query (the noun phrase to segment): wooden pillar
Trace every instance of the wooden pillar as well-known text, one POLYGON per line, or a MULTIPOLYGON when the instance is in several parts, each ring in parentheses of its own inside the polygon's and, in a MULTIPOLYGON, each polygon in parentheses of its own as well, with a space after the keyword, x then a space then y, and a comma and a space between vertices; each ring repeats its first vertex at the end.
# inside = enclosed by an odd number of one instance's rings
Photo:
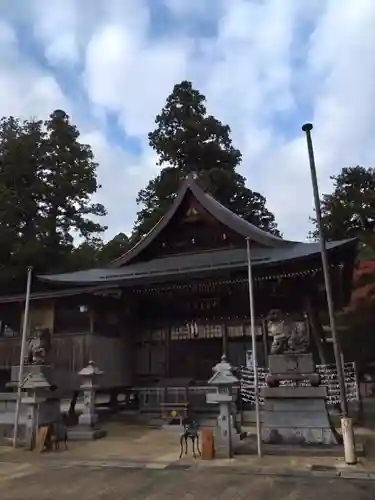
POLYGON ((153 324, 147 326, 147 344, 148 364, 148 373, 149 377, 151 375, 152 361, 152 340, 153 324))
POLYGON ((171 332, 171 328, 169 325, 166 330, 165 347, 165 359, 164 372, 164 376, 165 378, 169 378, 170 372, 170 346, 171 332))
POLYGON ((222 354, 225 354, 227 357, 228 359, 228 326, 226 321, 225 320, 222 326, 222 354))
POLYGON ((265 366, 267 369, 269 364, 268 361, 268 329, 267 322, 264 318, 262 321, 262 332, 263 348, 264 354, 265 366))
POLYGON ((93 309, 92 304, 90 303, 88 312, 89 318, 89 344, 88 348, 89 360, 93 359, 93 347, 94 337, 93 339, 95 328, 95 313, 93 309))
POLYGON ((305 300, 307 312, 311 335, 321 364, 326 364, 327 362, 324 346, 324 334, 323 329, 320 322, 318 314, 316 310, 313 305, 311 297, 307 296, 305 300))

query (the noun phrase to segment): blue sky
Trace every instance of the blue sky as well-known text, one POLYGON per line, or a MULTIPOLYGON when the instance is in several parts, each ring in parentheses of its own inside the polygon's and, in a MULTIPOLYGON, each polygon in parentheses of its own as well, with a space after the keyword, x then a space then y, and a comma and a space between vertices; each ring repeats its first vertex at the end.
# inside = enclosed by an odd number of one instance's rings
POLYGON ((0 0, 0 115, 33 116, 44 118, 56 107, 66 110, 81 130, 83 142, 91 144, 99 165, 99 179, 103 187, 95 198, 107 206, 108 238, 121 231, 130 231, 137 211, 135 200, 137 193, 158 171, 155 155, 148 145, 147 134, 153 127, 153 121, 175 83, 187 78, 206 95, 208 111, 231 126, 234 144, 244 153, 240 172, 248 179, 249 187, 265 195, 285 237, 302 240, 306 238, 313 204, 312 200, 305 142, 300 126, 307 121, 314 122, 314 139, 321 191, 330 190, 330 176, 349 164, 374 165, 375 140, 372 131, 375 115, 375 57, 375 1, 368 0, 198 0, 0 0))

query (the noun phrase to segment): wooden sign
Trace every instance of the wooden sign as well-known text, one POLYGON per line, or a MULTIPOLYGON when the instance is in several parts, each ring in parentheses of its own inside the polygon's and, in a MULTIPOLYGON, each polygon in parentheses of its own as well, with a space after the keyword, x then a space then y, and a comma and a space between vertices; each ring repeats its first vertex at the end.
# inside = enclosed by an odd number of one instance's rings
POLYGON ((202 428, 201 433, 201 442, 202 456, 202 460, 210 460, 214 459, 215 452, 214 447, 214 441, 213 430, 209 428, 202 428))
POLYGON ((50 431, 48 426, 43 426, 39 428, 37 439, 36 448, 37 448, 39 452, 43 452, 45 449, 49 449, 50 447, 50 431))

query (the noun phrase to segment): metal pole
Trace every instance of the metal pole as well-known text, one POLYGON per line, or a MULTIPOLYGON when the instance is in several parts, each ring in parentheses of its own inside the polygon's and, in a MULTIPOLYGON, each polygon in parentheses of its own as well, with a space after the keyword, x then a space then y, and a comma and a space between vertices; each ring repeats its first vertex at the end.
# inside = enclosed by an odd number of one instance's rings
POLYGON ((27 283, 26 287, 25 304, 23 322, 21 342, 20 362, 19 366, 18 383, 17 399, 16 404, 14 425, 13 440, 13 447, 17 446, 18 429, 19 425, 20 408, 22 395, 22 390, 24 374, 24 363, 26 344, 28 326, 29 310, 30 296, 32 273, 32 267, 28 267, 27 283))
POLYGON ((253 290, 253 283, 251 259, 250 243, 250 239, 246 238, 247 248, 248 277, 249 297, 250 317, 251 325, 252 351, 254 378, 254 393, 255 401, 256 423, 257 445, 257 450, 258 458, 262 458, 261 424, 260 417, 259 387, 258 382, 258 373, 257 352, 256 345, 255 322, 254 297, 253 290))
POLYGON ((347 417, 348 413, 348 408, 343 367, 341 353, 336 325, 332 292, 332 287, 327 254, 326 245, 323 228, 319 192, 313 146, 311 136, 312 124, 308 123, 302 126, 302 130, 306 133, 307 144, 309 159, 314 199, 317 225, 318 229, 321 251, 322 264, 324 277, 329 317, 331 331, 334 350, 336 368, 337 370, 340 394, 342 417, 347 417))

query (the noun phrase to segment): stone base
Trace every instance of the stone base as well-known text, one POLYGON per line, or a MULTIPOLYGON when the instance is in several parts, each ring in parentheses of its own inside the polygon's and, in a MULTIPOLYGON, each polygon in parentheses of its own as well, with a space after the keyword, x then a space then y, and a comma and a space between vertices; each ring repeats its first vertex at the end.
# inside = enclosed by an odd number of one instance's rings
POLYGON ((68 441, 87 441, 99 439, 106 436, 107 432, 104 429, 86 427, 82 426, 75 426, 77 427, 68 428, 68 441))
MULTIPOLYGON (((341 445, 311 445, 263 444, 262 451, 265 456, 284 456, 288 457, 292 456, 297 457, 331 457, 340 458, 344 457, 344 447, 341 445)), ((236 455, 255 455, 257 452, 256 436, 253 435, 248 438, 246 438, 236 447, 234 451, 236 455)), ((358 457, 365 457, 365 447, 363 443, 356 443, 356 453, 358 457)))
POLYGON ((331 424, 325 402, 326 392, 326 387, 280 387, 263 389, 263 395, 265 399, 264 416, 262 426, 262 439, 264 443, 278 445, 338 445, 341 439, 331 424))
POLYGON ((83 413, 79 416, 78 421, 78 425, 82 426, 83 427, 95 428, 98 420, 98 418, 97 414, 83 413))
POLYGON ((214 442, 215 454, 215 458, 221 459, 226 458, 232 458, 233 454, 233 449, 231 444, 229 441, 229 437, 226 438, 222 436, 222 430, 217 426, 214 432, 214 442))

